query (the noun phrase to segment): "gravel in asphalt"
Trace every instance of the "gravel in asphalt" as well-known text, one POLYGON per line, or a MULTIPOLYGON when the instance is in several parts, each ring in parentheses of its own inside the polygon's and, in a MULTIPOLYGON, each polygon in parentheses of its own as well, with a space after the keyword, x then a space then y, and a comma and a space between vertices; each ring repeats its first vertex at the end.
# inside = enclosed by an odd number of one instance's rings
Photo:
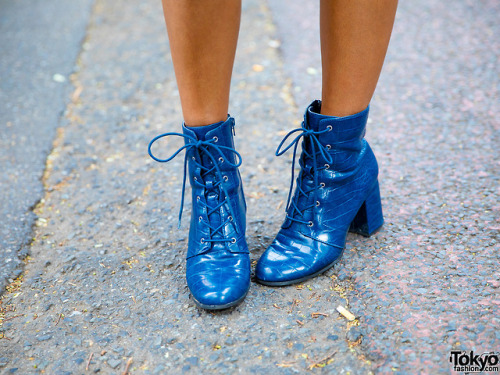
MULTIPOLYGON (((497 20, 500 10, 498 1, 474 2, 462 1, 451 4, 422 1, 400 3, 386 62, 372 103, 367 137, 378 158, 385 222, 384 230, 371 239, 348 235, 348 255, 333 273, 340 280, 351 280, 353 286, 348 295, 354 311, 362 314, 361 325, 364 331, 362 347, 373 362, 376 373, 450 373, 449 353, 453 349, 482 353, 500 350, 499 319, 499 297, 500 275, 498 269, 500 220, 499 155, 500 42, 496 36, 500 33, 497 20)), ((286 73, 293 79, 293 93, 296 102, 305 106, 309 97, 321 93, 319 41, 310 20, 317 20, 319 12, 317 1, 302 7, 300 3, 278 0, 269 2, 278 31, 286 73)))

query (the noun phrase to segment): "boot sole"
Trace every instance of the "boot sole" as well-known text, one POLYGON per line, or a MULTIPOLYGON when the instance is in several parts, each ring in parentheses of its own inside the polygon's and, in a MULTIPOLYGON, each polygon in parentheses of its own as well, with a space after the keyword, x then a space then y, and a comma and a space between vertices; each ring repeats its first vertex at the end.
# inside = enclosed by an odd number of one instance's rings
POLYGON ((354 229, 352 228, 349 229, 349 232, 352 233, 360 235, 366 238, 368 238, 374 235, 380 231, 383 227, 383 224, 376 229, 370 233, 367 233, 366 231, 354 229))
MULTIPOLYGON (((333 262, 322 269, 312 274, 302 277, 302 278, 285 281, 274 282, 261 280, 257 278, 255 280, 259 283, 263 285, 270 286, 286 286, 295 284, 300 283, 307 280, 319 275, 325 272, 331 268, 336 264, 342 259, 344 252, 345 246, 339 257, 333 262)), ((384 226, 382 225, 369 234, 365 232, 361 232, 353 231, 349 230, 349 232, 359 234, 365 237, 369 237, 373 235, 379 231, 384 226)))

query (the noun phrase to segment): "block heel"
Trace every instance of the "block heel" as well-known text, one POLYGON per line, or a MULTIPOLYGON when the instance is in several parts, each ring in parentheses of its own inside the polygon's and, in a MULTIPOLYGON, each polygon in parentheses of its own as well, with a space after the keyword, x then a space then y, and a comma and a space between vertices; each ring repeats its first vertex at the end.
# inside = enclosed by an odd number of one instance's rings
POLYGON ((375 185, 356 215, 350 226, 349 231, 355 233, 368 237, 377 232, 382 226, 384 221, 383 217, 379 186, 378 180, 375 185))

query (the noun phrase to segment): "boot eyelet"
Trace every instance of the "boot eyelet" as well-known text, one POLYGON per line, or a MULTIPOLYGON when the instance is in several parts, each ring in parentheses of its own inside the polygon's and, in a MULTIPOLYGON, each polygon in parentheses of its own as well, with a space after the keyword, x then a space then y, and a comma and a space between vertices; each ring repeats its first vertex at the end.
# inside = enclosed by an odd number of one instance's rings
POLYGON ((233 237, 231 240, 232 245, 233 244, 236 243, 236 238, 233 237))
POLYGON ((324 166, 326 170, 329 170, 330 166, 329 164, 325 164, 324 166))
POLYGON ((198 201, 200 201, 201 197, 199 196, 197 196, 196 199, 198 201))
POLYGON ((197 181, 197 177, 192 178, 195 180, 193 181, 197 181))
POLYGON ((311 221, 309 221, 308 226, 311 227, 313 226, 313 222, 311 221))
POLYGON ((327 127, 328 131, 331 131, 333 129, 331 125, 328 125, 327 127))
POLYGON ((213 139, 215 143, 218 142, 218 137, 216 136, 214 136, 213 139))
POLYGON ((193 156, 192 155, 192 160, 195 161, 197 159, 193 156))
POLYGON ((224 162, 224 158, 220 157, 218 158, 220 159, 218 159, 220 163, 223 163, 224 162))
POLYGON ((200 241, 203 245, 205 243, 205 239, 203 238, 202 237, 200 241))
POLYGON ((327 144, 326 146, 327 150, 330 150, 331 149, 331 145, 327 144))
POLYGON ((233 217, 231 216, 228 217, 229 221, 233 221, 233 217))
POLYGON ((223 176, 224 181, 228 181, 228 176, 224 175, 226 176, 223 176))
POLYGON ((202 216, 199 216, 199 221, 200 223, 203 219, 202 216))
POLYGON ((325 183, 323 182, 321 182, 320 185, 321 188, 324 188, 325 187, 325 183))
POLYGON ((320 206, 320 202, 318 201, 316 201, 316 205, 317 207, 320 206))

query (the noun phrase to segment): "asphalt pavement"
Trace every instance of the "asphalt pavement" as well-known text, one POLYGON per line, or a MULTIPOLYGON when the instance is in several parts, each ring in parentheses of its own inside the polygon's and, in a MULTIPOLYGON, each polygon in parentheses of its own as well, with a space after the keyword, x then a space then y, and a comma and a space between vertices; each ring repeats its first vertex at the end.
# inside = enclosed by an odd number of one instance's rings
POLYGON ((62 125, 60 118, 65 109, 71 84, 69 79, 80 51, 91 9, 92 0, 72 1, 57 0, 41 1, 18 0, 14 1, 0 0, 0 166, 0 290, 4 290, 6 285, 22 273, 23 260, 29 251, 29 245, 33 236, 32 228, 36 217, 32 211, 44 194, 42 179, 47 157, 51 150, 57 127, 62 125))
MULTIPOLYGON (((500 7, 497 1, 438 3, 431 1, 401 3, 386 63, 372 103, 367 137, 379 161, 381 190, 386 224, 381 232, 368 239, 349 234, 344 259, 330 271, 301 285, 273 289, 253 283, 245 301, 235 309, 213 313, 196 308, 185 284, 185 251, 189 221, 188 201, 181 230, 176 228, 182 181, 182 157, 162 166, 147 158, 147 142, 160 132, 178 130, 183 119, 159 1, 123 1, 97 0, 82 41, 85 12, 70 20, 81 27, 66 35, 80 55, 69 58, 65 77, 72 71, 70 90, 63 91, 52 112, 58 132, 47 135, 47 144, 53 141, 50 154, 44 161, 43 147, 33 147, 43 164, 36 167, 36 183, 44 185, 43 198, 30 215, 30 204, 10 210, 37 219, 12 244, 30 244, 23 273, 8 275, 11 279, 0 303, 0 373, 37 374, 123 373, 152 374, 202 373, 451 374, 450 351, 496 352, 500 351, 499 308, 499 125, 498 116, 500 48, 498 18, 500 7), (357 317, 351 322, 337 312, 341 305, 357 317)), ((232 86, 231 113, 236 119, 236 145, 244 160, 241 169, 248 207, 247 237, 254 265, 282 223, 288 190, 291 158, 276 158, 273 152, 286 132, 299 125, 305 105, 320 95, 319 43, 316 31, 317 3, 277 0, 248 0, 243 3, 243 18, 232 86)), ((1 116, 2 143, 15 131, 31 135, 31 128, 22 128, 39 117, 29 113, 19 127, 8 126, 1 116)), ((11 166, 2 145, 2 165, 11 166)), ((37 194, 39 188, 26 186, 27 195, 37 194)), ((23 96, 30 91, 19 84, 23 96)), ((8 202, 17 203, 16 194, 8 202)))

